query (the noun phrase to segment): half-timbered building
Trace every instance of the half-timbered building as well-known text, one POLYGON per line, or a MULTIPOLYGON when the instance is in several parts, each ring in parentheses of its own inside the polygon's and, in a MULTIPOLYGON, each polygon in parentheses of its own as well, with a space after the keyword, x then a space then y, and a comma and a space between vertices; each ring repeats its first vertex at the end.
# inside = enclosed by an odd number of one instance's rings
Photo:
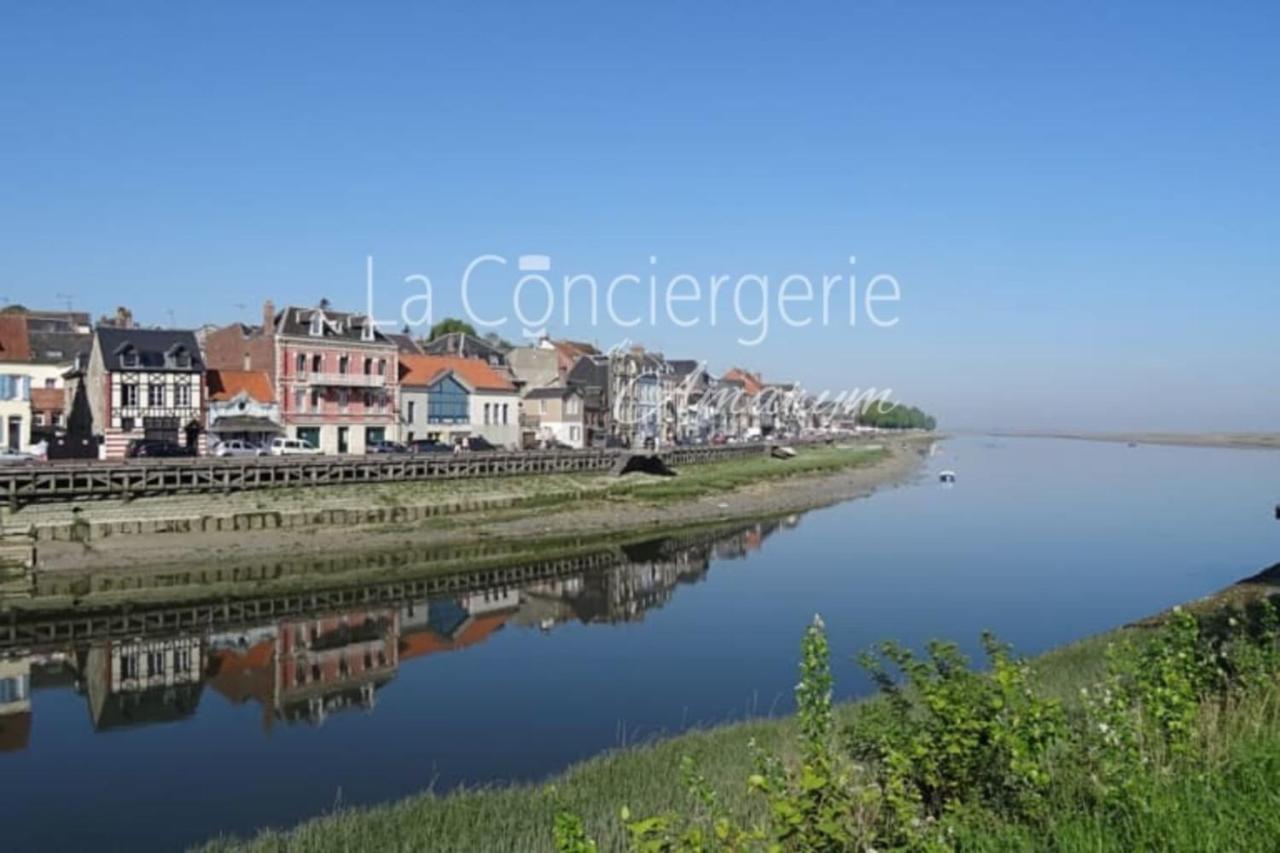
POLYGON ((202 421, 204 365, 194 332, 178 330, 100 327, 96 329, 88 364, 82 377, 91 412, 94 432, 102 437, 103 452, 106 458, 123 458, 131 441, 144 438, 172 441, 202 453, 205 442, 202 421))

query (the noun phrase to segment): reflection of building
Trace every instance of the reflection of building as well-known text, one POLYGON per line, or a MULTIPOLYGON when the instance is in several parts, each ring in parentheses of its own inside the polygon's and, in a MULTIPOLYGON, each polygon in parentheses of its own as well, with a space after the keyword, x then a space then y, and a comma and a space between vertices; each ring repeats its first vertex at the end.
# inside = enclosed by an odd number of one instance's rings
POLYGON ((376 691, 394 677, 399 662, 397 613, 390 609, 372 609, 306 619, 286 620, 277 626, 213 637, 213 688, 236 704, 255 699, 264 709, 264 726, 268 728, 275 719, 321 723, 332 713, 351 708, 373 708, 376 691))
POLYGON ((31 667, 29 658, 0 658, 0 752, 24 750, 28 742, 31 728, 30 677, 31 667))
POLYGON ((495 589, 477 593, 458 599, 438 599, 407 604, 401 611, 402 634, 400 641, 401 659, 406 660, 446 651, 455 651, 483 642, 502 627, 520 604, 520 591, 513 589, 495 589))
POLYGON ((159 640, 107 641, 93 645, 84 654, 80 663, 81 688, 87 695, 91 718, 96 729, 101 730, 177 720, 193 715, 200 699, 204 663, 204 642, 199 636, 159 640))

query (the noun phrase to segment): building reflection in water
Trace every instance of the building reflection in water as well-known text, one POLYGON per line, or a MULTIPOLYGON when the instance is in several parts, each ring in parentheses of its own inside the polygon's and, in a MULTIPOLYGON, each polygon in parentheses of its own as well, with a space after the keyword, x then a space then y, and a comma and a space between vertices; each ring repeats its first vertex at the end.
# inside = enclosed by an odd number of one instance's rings
POLYGON ((106 639, 64 649, 42 649, 39 654, 0 653, 0 752, 25 749, 32 733, 32 689, 74 687, 86 700, 91 723, 99 733, 131 726, 180 721, 195 715, 206 685, 235 705, 254 703, 261 708, 264 731, 278 723, 322 725, 330 715, 353 710, 373 712, 379 691, 394 680, 400 665, 436 654, 458 651, 483 642, 507 626, 551 630, 563 623, 609 624, 642 620, 646 611, 664 606, 681 585, 697 583, 706 577, 712 562, 738 559, 754 551, 777 529, 794 527, 800 518, 794 515, 783 520, 750 525, 725 533, 693 535, 623 546, 612 565, 511 587, 496 586, 450 596, 294 616, 259 625, 213 630, 205 634, 129 639, 106 639))

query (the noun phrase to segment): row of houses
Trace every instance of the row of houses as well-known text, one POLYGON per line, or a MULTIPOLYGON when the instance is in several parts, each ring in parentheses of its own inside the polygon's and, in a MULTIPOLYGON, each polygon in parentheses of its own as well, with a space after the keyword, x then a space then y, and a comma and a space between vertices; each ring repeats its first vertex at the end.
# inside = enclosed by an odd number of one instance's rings
POLYGON ((221 441, 241 439, 260 444, 278 436, 301 439, 329 454, 360 454, 381 443, 424 439, 455 444, 474 436, 506 448, 557 445, 573 447, 616 446, 644 448, 798 432, 813 425, 813 408, 805 412, 794 386, 766 384, 758 374, 736 368, 716 377, 697 359, 671 359, 638 346, 602 351, 593 344, 545 338, 520 348, 459 332, 425 342, 386 332, 364 314, 336 310, 325 301, 315 306, 276 306, 265 302, 260 322, 189 330, 141 327, 124 308, 92 325, 87 314, 11 307, 0 313, 0 442, 5 450, 26 451, 43 444, 52 455, 121 457, 135 439, 168 440, 202 454, 221 441))

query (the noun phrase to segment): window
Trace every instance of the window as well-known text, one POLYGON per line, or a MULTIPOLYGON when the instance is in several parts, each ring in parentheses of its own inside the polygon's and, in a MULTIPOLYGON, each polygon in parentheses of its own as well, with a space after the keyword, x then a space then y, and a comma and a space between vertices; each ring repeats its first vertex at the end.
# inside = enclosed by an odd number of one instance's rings
POLYGON ((341 411, 347 411, 349 403, 349 393, 347 389, 340 389, 338 393, 338 403, 341 411))
POLYGON ((416 419, 416 401, 409 400, 406 404, 406 419, 409 423, 413 423, 416 419))
POLYGON ((509 422, 508 418, 509 408, 509 404, 504 403, 502 406, 502 424, 506 426, 509 422))
POLYGON ((580 405, 580 401, 576 395, 570 395, 566 401, 566 414, 571 415, 576 415, 579 413, 580 405))
POLYGON ((324 359, 323 354, 316 354, 312 356, 312 372, 319 373, 323 372, 324 366, 324 359))
POLYGON ((486 425, 490 424, 490 412, 491 406, 489 403, 485 403, 483 407, 483 423, 486 425))
POLYGON ((120 385, 120 403, 121 407, 134 407, 138 406, 139 396, 139 388, 137 384, 130 383, 120 385))
POLYGON ((45 426, 45 414, 42 412, 35 412, 33 418, 34 416, 34 424, 37 426, 45 426))
POLYGON ((338 364, 338 373, 341 375, 348 375, 350 358, 344 355, 339 357, 338 364))
POLYGON ((446 376, 429 389, 427 404, 427 418, 429 423, 467 423, 469 419, 469 394, 463 386, 450 376, 446 376))
POLYGON ((189 648, 182 648, 175 651, 174 660, 174 668, 176 672, 185 673, 189 671, 191 666, 191 654, 189 648))
POLYGON ((544 415, 547 413, 547 400, 544 398, 540 398, 538 402, 539 402, 539 414, 544 415))
POLYGON ((295 410, 299 412, 306 412, 306 391, 301 389, 295 391, 295 410))
POLYGON ((323 319, 321 313, 317 311, 312 316, 310 321, 309 332, 310 336, 318 337, 323 334, 323 319))
POLYGON ((138 659, 136 655, 129 654, 127 655, 122 655, 120 659, 120 674, 122 679, 133 679, 137 677, 138 671, 138 659))
POLYGON ((366 376, 372 375, 374 360, 370 357, 364 358, 363 371, 366 376))
POLYGON ((121 364, 125 367, 136 367, 138 364, 138 357, 137 352, 131 345, 121 352, 121 364))
POLYGON ((56 379, 52 378, 46 378, 44 381, 44 389, 56 389, 57 385, 56 379))
POLYGON ((135 419, 132 417, 121 417, 121 429, 125 432, 133 432, 135 425, 135 419))
POLYGON ((183 408, 191 407, 191 388, 189 384, 183 383, 174 386, 174 407, 183 408))
POLYGON ((378 363, 378 376, 385 376, 387 369, 387 359, 380 359, 378 363))
POLYGON ((323 396, 320 389, 313 389, 311 393, 311 407, 313 411, 318 413, 323 411, 323 396))
POLYGON ((569 435, 570 441, 575 442, 580 441, 580 428, 574 424, 569 427, 569 435))
POLYGON ((165 405, 165 386, 160 384, 148 384, 148 406, 155 407, 163 408, 165 405))
POLYGON ((0 375, 0 399, 7 400, 29 400, 30 378, 18 375, 0 375))
POLYGON ((307 357, 305 353, 299 353, 296 357, 296 373, 299 375, 305 376, 307 372, 307 357))
POLYGON ((147 663, 148 677, 155 677, 163 675, 165 670, 164 665, 164 653, 160 651, 147 653, 147 663))
POLYGON ((374 408, 375 395, 370 391, 363 391, 363 404, 366 410, 374 408))

